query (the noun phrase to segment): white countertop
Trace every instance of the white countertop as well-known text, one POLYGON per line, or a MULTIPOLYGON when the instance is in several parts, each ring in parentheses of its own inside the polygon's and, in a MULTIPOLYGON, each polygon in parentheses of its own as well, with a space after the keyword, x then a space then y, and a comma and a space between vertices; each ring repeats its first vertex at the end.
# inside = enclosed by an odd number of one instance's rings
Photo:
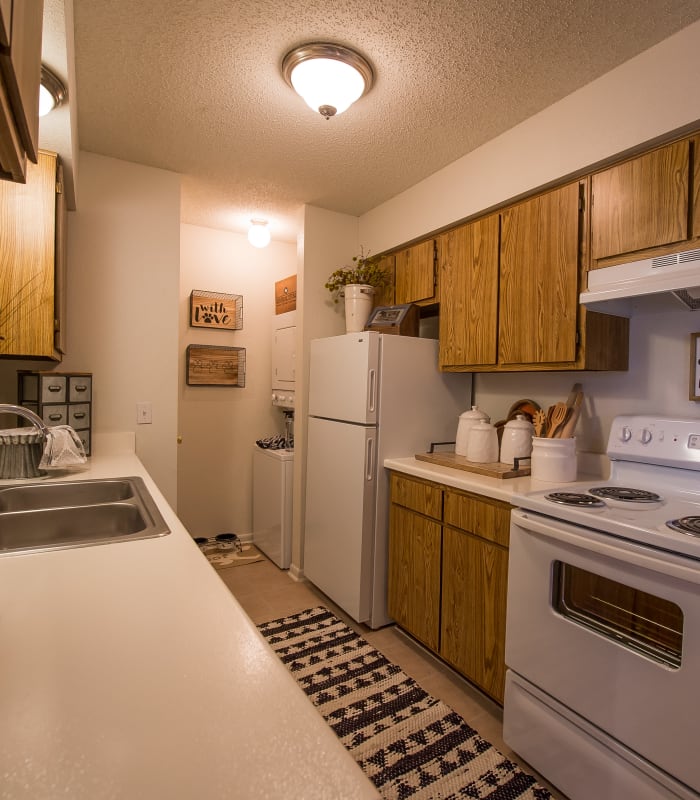
MULTIPOLYGON (((529 476, 516 478, 494 478, 456 468, 437 465, 411 457, 385 459, 383 463, 385 468, 455 488, 500 500, 517 506, 520 497, 531 492, 557 488, 561 488, 562 484, 555 484, 533 479, 529 476)), ((564 484, 573 491, 604 475, 607 468, 605 457, 595 454, 579 454, 579 474, 576 482, 564 484)))
POLYGON ((270 648, 204 557, 132 452, 91 458, 88 471, 62 475, 59 480, 141 475, 172 532, 161 538, 39 553, 0 555, 0 798, 41 800, 65 797, 74 800, 171 800, 181 798, 375 798, 377 792, 270 648))

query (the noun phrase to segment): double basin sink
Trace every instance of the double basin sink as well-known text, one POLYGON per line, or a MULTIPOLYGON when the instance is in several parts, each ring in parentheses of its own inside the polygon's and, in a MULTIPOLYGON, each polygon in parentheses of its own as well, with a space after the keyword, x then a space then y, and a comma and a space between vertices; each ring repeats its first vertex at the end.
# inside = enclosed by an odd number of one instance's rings
POLYGON ((170 532, 143 480, 135 476, 109 479, 29 483, 0 486, 0 553, 79 547, 149 538, 166 535, 170 532))

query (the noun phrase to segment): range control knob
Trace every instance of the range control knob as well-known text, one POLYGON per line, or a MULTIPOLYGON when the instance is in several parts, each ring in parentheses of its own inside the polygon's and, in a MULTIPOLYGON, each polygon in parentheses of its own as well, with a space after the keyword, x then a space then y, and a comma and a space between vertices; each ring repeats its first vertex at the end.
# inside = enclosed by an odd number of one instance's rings
POLYGON ((622 442, 626 442, 630 440, 632 436, 631 429, 627 426, 623 426, 620 432, 619 438, 622 442))
POLYGON ((652 437, 651 432, 647 429, 643 429, 639 434, 638 438, 639 442, 643 444, 647 444, 651 441, 652 437))

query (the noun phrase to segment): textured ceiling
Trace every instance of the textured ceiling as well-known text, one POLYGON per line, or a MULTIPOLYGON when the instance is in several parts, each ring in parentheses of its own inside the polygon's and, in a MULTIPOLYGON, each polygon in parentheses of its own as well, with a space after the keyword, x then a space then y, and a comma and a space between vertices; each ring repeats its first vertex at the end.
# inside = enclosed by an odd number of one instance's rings
POLYGON ((75 66, 80 147, 89 151, 182 173, 182 221, 194 224, 243 232, 251 217, 268 218, 273 238, 294 241, 298 210, 305 202, 358 216, 611 69, 700 18, 700 0, 416 0, 346 0, 342 3, 320 0, 74 0, 75 66), (343 114, 329 121, 311 112, 280 75, 280 61, 290 48, 312 40, 332 41, 356 48, 372 62, 376 77, 374 89, 343 114))

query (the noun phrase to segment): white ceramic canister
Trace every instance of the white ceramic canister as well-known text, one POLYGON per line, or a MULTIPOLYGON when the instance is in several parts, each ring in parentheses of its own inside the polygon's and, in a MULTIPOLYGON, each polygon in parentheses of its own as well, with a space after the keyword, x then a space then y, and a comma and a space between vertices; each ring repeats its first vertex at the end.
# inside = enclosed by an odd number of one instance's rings
POLYGON ((346 330, 347 333, 356 332, 362 332, 367 321, 372 311, 375 290, 371 285, 357 284, 349 284, 344 287, 344 295, 346 330))
POLYGON ((556 483, 563 483, 575 481, 577 476, 577 462, 575 437, 567 438, 555 438, 533 437, 533 444, 531 466, 531 478, 538 480, 556 483))
POLYGON ((462 456, 466 456, 469 435, 469 431, 476 422, 483 420, 490 423, 490 418, 475 405, 469 410, 464 412, 459 416, 455 447, 455 454, 462 456))
POLYGON ((476 422, 470 429, 467 446, 467 460, 477 463, 493 463, 498 461, 499 451, 497 429, 486 420, 483 419, 476 422))
POLYGON ((515 418, 507 422, 504 427, 501 442, 500 461, 514 467, 515 458, 525 458, 531 455, 534 428, 531 422, 522 414, 518 414, 515 418))

